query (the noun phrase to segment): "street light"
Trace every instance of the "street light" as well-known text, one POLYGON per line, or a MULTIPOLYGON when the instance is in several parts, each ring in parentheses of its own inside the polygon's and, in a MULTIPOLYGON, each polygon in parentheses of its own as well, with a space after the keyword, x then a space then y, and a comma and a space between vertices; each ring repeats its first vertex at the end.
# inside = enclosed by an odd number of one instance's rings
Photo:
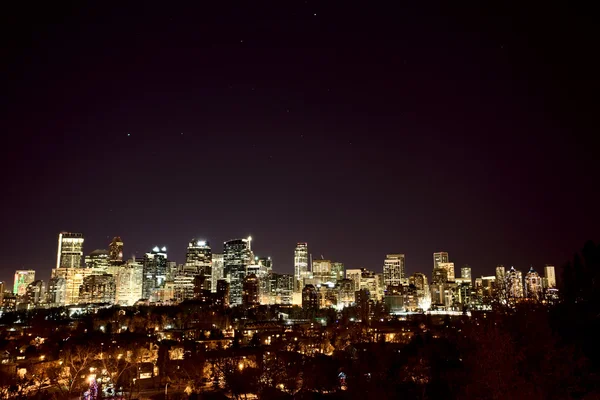
POLYGON ((168 387, 169 383, 167 382, 165 386, 165 400, 167 400, 168 392, 168 387))

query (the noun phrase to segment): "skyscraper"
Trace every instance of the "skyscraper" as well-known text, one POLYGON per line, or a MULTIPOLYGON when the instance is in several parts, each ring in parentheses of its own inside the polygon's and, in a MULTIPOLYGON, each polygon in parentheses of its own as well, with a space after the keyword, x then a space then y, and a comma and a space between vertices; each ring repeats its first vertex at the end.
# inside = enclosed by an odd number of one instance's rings
MULTIPOLYGON (((143 262, 143 298, 150 300, 155 293, 163 286, 166 279, 167 261, 166 247, 159 248, 157 245, 151 252, 145 254, 143 262)), ((155 297, 153 300, 156 301, 155 297)))
POLYGON ((438 268, 440 263, 448 263, 449 261, 449 257, 447 252, 436 252, 434 253, 433 254, 433 269, 438 268))
POLYGON ((13 293, 18 296, 23 296, 26 294, 27 286, 31 283, 35 281, 35 270, 15 270, 14 280, 13 293))
POLYGON ((203 240, 193 239, 189 242, 186 254, 186 262, 184 268, 184 272, 193 276, 199 276, 207 278, 205 281, 205 289, 211 290, 212 276, 212 252, 209 243, 203 240))
POLYGON ((223 254, 219 254, 213 253, 212 256, 211 280, 211 292, 216 293, 217 286, 217 281, 224 278, 224 259, 223 254))
POLYGON ((59 234, 58 243, 57 259, 56 268, 75 268, 81 266, 83 255, 83 245, 84 241, 83 234, 79 233, 73 233, 63 232, 59 234))
POLYGON ((242 302, 245 307, 254 307, 259 305, 259 284, 259 280, 257 276, 253 274, 248 274, 244 279, 243 283, 243 287, 242 302))
POLYGON ((522 272, 517 270, 513 266, 509 271, 506 276, 506 281, 508 289, 508 297, 513 298, 522 298, 524 294, 522 272))
POLYGON ((405 276, 405 254, 387 254, 384 261, 383 272, 383 277, 385 289, 389 287, 398 287, 402 285, 402 281, 405 276))
POLYGON ((526 297, 530 299, 537 300, 541 300, 542 296, 543 289, 542 280, 538 273, 531 267, 525 277, 525 289, 526 297))
POLYGON ((312 264, 312 272, 313 278, 316 283, 323 283, 330 282, 332 277, 332 264, 330 260, 318 259, 320 260, 314 260, 312 264))
POLYGON ((305 277, 307 277, 308 270, 308 250, 307 243, 297 243, 294 253, 294 266, 295 288, 295 292, 301 292, 304 286, 303 282, 305 277))
POLYGON ((89 255, 85 256, 85 266, 88 268, 93 268, 97 269, 101 273, 106 272, 109 266, 109 251, 102 249, 97 249, 92 251, 89 255))
POLYGON ((113 239, 109 245, 109 261, 114 263, 115 262, 119 263, 123 261, 123 243, 122 239, 118 236, 113 238, 113 239))
POLYGON ((544 268, 544 276, 545 284, 547 289, 551 289, 556 288, 556 284, 555 267, 551 265, 546 265, 544 268))
POLYGON ((251 237, 247 239, 236 239, 228 241, 224 243, 224 250, 223 259, 225 276, 230 284, 229 296, 231 305, 238 305, 242 304, 242 298, 243 282, 245 275, 247 266, 251 264, 253 257, 251 249, 251 237))
POLYGON ((438 264, 438 268, 442 268, 446 270, 447 272, 447 278, 448 282, 454 282, 455 280, 455 272, 454 263, 452 262, 443 262, 438 264))
POLYGON ((135 258, 131 258, 120 270, 116 278, 116 296, 115 303, 124 306, 131 306, 141 299, 143 294, 142 290, 143 286, 143 263, 137 262, 135 258))
POLYGON ((467 265, 463 265, 465 266, 461 267, 461 278, 471 280, 472 278, 471 271, 471 267, 467 265))

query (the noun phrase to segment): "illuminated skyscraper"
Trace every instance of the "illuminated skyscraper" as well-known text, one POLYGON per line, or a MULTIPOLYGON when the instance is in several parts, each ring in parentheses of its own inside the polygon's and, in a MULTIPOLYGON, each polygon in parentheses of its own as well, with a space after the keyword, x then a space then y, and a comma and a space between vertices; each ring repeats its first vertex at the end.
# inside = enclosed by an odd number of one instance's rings
POLYGON ((80 285, 79 303, 83 304, 92 303, 98 303, 115 304, 116 289, 115 278, 114 276, 107 274, 100 275, 91 275, 84 278, 81 287, 80 285))
POLYGON ((213 253, 212 256, 211 279, 211 291, 216 294, 216 289, 217 281, 224 278, 224 259, 223 254, 219 254, 213 253))
POLYGON ((556 284, 555 267, 551 265, 546 265, 544 268, 544 277, 545 285, 547 289, 551 289, 556 288, 556 284))
POLYGON ((109 266, 109 251, 101 249, 93 250, 89 255, 85 256, 85 266, 88 268, 94 268, 99 271, 106 272, 109 266))
POLYGON ((35 270, 15 270, 14 280, 13 293, 18 296, 25 296, 26 294, 27 286, 31 283, 35 281, 35 270))
POLYGON ((306 278, 309 271, 308 260, 308 250, 307 243, 297 243, 294 253, 294 266, 295 288, 295 292, 301 292, 304 287, 303 281, 305 277, 306 278))
POLYGON ((330 260, 318 259, 320 260, 313 260, 312 267, 312 275, 315 283, 318 284, 322 283, 331 282, 332 274, 332 264, 330 260))
POLYGON ((402 285, 402 281, 405 276, 405 254, 387 254, 384 262, 383 271, 383 275, 384 285, 386 289, 389 287, 398 287, 402 285))
POLYGON ((223 257, 225 278, 230 282, 229 295, 231 305, 238 305, 242 304, 242 298, 243 282, 246 272, 246 267, 251 264, 253 257, 251 249, 251 236, 247 239, 237 239, 228 241, 224 243, 224 252, 223 257))
POLYGON ((84 241, 83 234, 79 233, 73 233, 63 232, 59 234, 58 243, 57 259, 56 268, 76 268, 81 266, 83 257, 83 245, 84 241))
POLYGON ((448 263, 449 261, 448 253, 446 252, 435 252, 437 253, 433 253, 433 269, 438 268, 440 263, 448 263))
POLYGON ((157 245, 151 252, 145 254, 143 262, 143 298, 153 301, 157 301, 156 296, 152 296, 163 286, 166 279, 167 265, 167 260, 166 247, 159 248, 157 245))
POLYGON ((521 298, 524 296, 523 283, 522 272, 517 270, 513 266, 506 275, 506 279, 508 291, 508 297, 513 298, 521 298))
POLYGON ((49 280, 47 292, 47 302, 50 307, 60 307, 66 305, 66 282, 65 278, 61 277, 54 277, 49 280))
POLYGON ((113 239, 109 245, 109 261, 115 263, 113 262, 117 262, 119 263, 123 261, 123 242, 121 238, 117 236, 113 238, 113 239))
POLYGON ((531 267, 526 275, 525 279, 525 283, 526 297, 530 299, 537 300, 541 300, 542 296, 543 289, 542 280, 538 273, 531 267))
POLYGON ((471 271, 471 267, 467 266, 469 265, 463 265, 465 266, 461 267, 461 278, 471 280, 472 278, 471 271))
POLYGON ((442 268, 446 270, 447 272, 447 278, 448 282, 454 282, 455 280, 455 272, 454 263, 452 262, 444 262, 438 264, 438 268, 442 268))
POLYGON ((243 283, 242 304, 246 307, 254 307, 259 305, 259 288, 260 284, 257 276, 253 274, 245 276, 243 283))
POLYGON ((116 304, 124 306, 132 306, 143 297, 142 289, 143 287, 143 263, 138 262, 135 258, 131 258, 120 270, 116 278, 116 296, 115 300, 116 304))
POLYGON ((206 278, 204 286, 206 290, 211 290, 212 276, 212 252, 209 243, 203 240, 193 239, 188 244, 186 256, 186 262, 184 268, 184 272, 192 276, 200 276, 206 278))

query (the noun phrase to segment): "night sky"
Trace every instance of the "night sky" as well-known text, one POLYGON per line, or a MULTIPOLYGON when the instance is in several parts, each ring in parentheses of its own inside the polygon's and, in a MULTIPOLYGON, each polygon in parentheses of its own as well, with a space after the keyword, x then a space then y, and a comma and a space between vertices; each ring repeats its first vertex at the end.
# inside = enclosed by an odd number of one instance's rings
POLYGON ((292 272, 294 243, 308 241, 311 254, 344 262, 349 269, 363 267, 381 271, 385 253, 405 252, 408 273, 422 271, 431 275, 433 251, 448 251, 456 266, 471 264, 474 275, 491 274, 498 263, 523 269, 563 263, 589 239, 599 240, 598 129, 598 30, 590 10, 558 8, 552 2, 537 6, 498 4, 479 9, 449 3, 439 8, 420 9, 415 1, 403 8, 368 2, 289 1, 259 2, 199 2, 194 6, 177 6, 170 2, 118 3, 118 8, 96 2, 36 2, 2 9, 1 115, 2 137, 2 254, 0 278, 11 282, 15 268, 33 268, 46 280, 56 260, 57 235, 61 231, 84 232, 86 254, 97 248, 105 248, 114 235, 123 237, 126 256, 141 255, 156 245, 167 245, 169 258, 183 263, 187 243, 193 236, 210 241, 214 252, 220 252, 224 240, 252 235, 255 253, 273 257, 276 272, 292 272))

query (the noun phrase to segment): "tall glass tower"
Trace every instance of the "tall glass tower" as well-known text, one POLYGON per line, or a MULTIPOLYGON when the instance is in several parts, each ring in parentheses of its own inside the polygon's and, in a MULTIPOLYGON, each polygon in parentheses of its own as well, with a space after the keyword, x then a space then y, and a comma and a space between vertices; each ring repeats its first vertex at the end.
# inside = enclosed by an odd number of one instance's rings
POLYGON ((246 239, 238 239, 230 240, 224 243, 224 251, 223 255, 224 273, 226 278, 230 284, 230 305, 242 305, 243 282, 246 274, 246 267, 252 263, 253 257, 251 249, 251 243, 252 237, 246 239))
POLYGON ((82 233, 78 233, 60 232, 58 240, 58 247, 56 268, 76 268, 81 266, 83 259, 83 248, 84 238, 82 233))
POLYGON ((309 271, 308 266, 308 248, 307 243, 297 243, 294 253, 294 272, 295 284, 294 291, 298 293, 302 292, 303 286, 303 281, 309 271))

